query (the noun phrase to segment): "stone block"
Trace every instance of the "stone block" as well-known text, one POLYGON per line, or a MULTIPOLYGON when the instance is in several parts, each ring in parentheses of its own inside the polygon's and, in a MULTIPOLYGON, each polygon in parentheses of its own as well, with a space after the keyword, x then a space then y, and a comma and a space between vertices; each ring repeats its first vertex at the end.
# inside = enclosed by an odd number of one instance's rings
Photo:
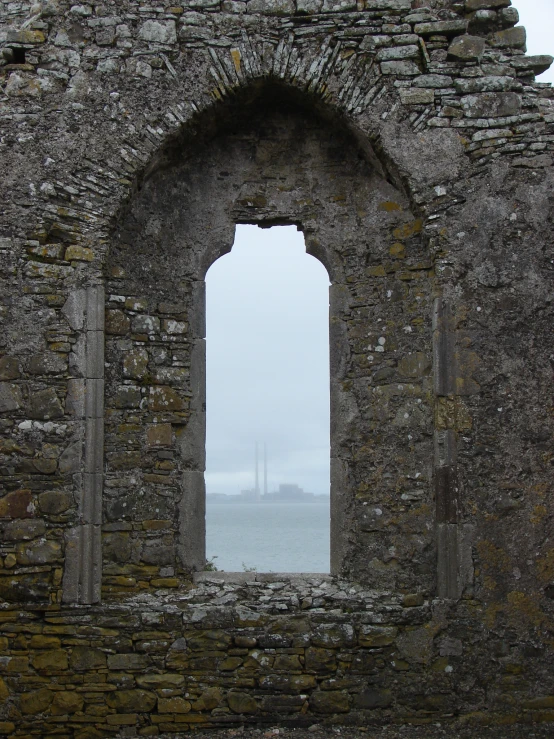
POLYGON ((495 9, 507 7, 511 5, 511 0, 466 0, 465 7, 467 12, 471 12, 482 9, 495 9))
POLYGON ((400 60, 398 61, 386 61, 381 63, 381 71, 383 75, 393 75, 403 77, 413 77, 421 74, 421 71, 418 65, 414 62, 410 60, 400 60))
POLYGON ((515 68, 518 74, 527 74, 531 73, 535 75, 539 75, 547 71, 552 65, 554 61, 554 57, 547 55, 539 55, 533 56, 515 57, 510 60, 510 64, 515 68))
POLYGON ((85 324, 86 296, 86 290, 80 289, 71 292, 62 308, 61 312, 65 317, 70 327, 75 331, 79 331, 83 329, 85 324))
POLYGON ((350 709, 350 700, 347 691, 315 691, 310 697, 309 701, 310 707, 315 713, 322 714, 328 714, 347 713, 350 709))
POLYGON ((84 699, 82 695, 74 691, 64 691, 55 692, 54 698, 50 707, 50 711, 52 715, 70 715, 81 711, 84 703, 84 699))
POLYGON ((281 16, 294 15, 296 9, 293 0, 250 0, 247 4, 247 13, 271 16, 281 16))
POLYGON ((20 565, 43 565, 62 561, 62 552, 60 544, 57 541, 41 539, 27 543, 21 543, 16 546, 16 554, 17 560, 20 565))
POLYGON ((131 323, 130 319, 122 310, 116 309, 111 309, 106 312, 105 323, 105 330, 107 335, 126 335, 130 330, 131 323))
POLYGON ((148 446, 153 447, 167 447, 172 445, 173 438, 172 435, 172 428, 171 424, 156 424, 150 426, 147 428, 146 437, 148 446))
POLYGON ((133 386, 126 386, 124 385, 117 388, 115 399, 115 404, 117 408, 139 408, 141 401, 141 391, 139 387, 133 386))
POLYGON ((294 675, 270 674, 263 676, 260 680, 260 689, 295 695, 305 693, 315 688, 318 683, 314 675, 294 675))
POLYGON ((149 407, 151 411, 174 411, 183 410, 186 406, 184 399, 172 388, 168 386, 157 386, 149 388, 149 407))
POLYGON ((46 711, 52 703, 54 696, 54 692, 49 690, 46 688, 41 688, 41 689, 27 693, 22 693, 20 700, 20 709, 23 714, 37 715, 46 711))
POLYGON ((454 36, 465 33, 468 25, 468 21, 459 19, 461 20, 450 20, 421 23, 416 23, 414 27, 414 33, 421 36, 439 35, 454 36))
POLYGON ((219 688, 207 688, 192 705, 192 709, 195 711, 210 711, 218 707, 222 700, 222 690, 219 688))
POLYGON ((7 494, 0 498, 0 518, 11 518, 18 519, 32 517, 34 513, 32 504, 33 496, 30 490, 26 489, 20 489, 7 494))
POLYGON ((125 532, 114 532, 112 533, 104 533, 102 537, 102 551, 104 560, 110 562, 119 562, 123 563, 129 561, 131 554, 131 546, 130 535, 125 532))
POLYGON ((119 690, 113 693, 107 695, 106 702, 109 707, 114 709, 119 713, 128 714, 132 712, 141 713, 148 713, 152 711, 156 705, 157 701, 156 695, 152 692, 141 689, 133 690, 119 690))
POLYGON ((349 624, 323 624, 315 627, 312 633, 311 640, 312 644, 317 647, 330 648, 335 648, 352 646, 356 642, 354 628, 349 624))
MULTIPOLYGON (((54 389, 52 387, 31 394, 28 404, 28 411, 31 418, 39 420, 54 420, 63 417, 64 413, 61 403, 54 389)), ((0 390, 0 404, 1 402, 1 388, 0 390)))
POLYGON ((486 45, 485 39, 481 37, 467 34, 457 37, 452 41, 448 49, 448 54, 451 59, 467 62, 472 61, 478 61, 482 58, 486 45))
POLYGON ((141 315, 137 315, 133 317, 131 327, 132 333, 137 334, 150 334, 159 333, 160 329, 160 320, 154 316, 143 314, 141 315))
POLYGON ((2 539, 5 541, 28 541, 44 534, 46 530, 44 522, 36 519, 28 520, 15 520, 5 524, 2 528, 2 539))
POLYGON ((400 655, 410 662, 423 664, 428 663, 431 658, 434 634, 431 628, 421 627, 408 629, 398 636, 396 642, 400 655))
POLYGON ((31 637, 30 646, 31 649, 59 649, 61 644, 60 638, 55 636, 47 636, 40 634, 35 634, 31 637))
POLYGON ((438 74, 427 74, 416 77, 411 84, 416 87, 435 89, 448 88, 452 86, 453 80, 451 76, 438 74))
POLYGON ((102 418, 87 418, 85 424, 85 437, 84 468, 86 473, 92 474, 97 473, 99 474, 103 472, 104 442, 104 423, 102 418))
POLYGON ((158 712, 172 714, 185 714, 190 712, 191 708, 191 702, 181 697, 175 696, 168 698, 158 698, 158 712))
POLYGON ((526 45, 526 29, 521 26, 507 29, 489 35, 488 40, 489 44, 493 47, 503 49, 510 48, 521 49, 525 49, 526 45))
POLYGON ((4 382, 0 382, 0 413, 10 412, 17 410, 22 407, 23 401, 21 391, 18 386, 4 382))
POLYGON ((367 710, 372 710, 389 707, 392 703, 392 693, 390 690, 373 688, 368 688, 363 691, 354 697, 354 707, 358 709, 367 710))
MULTIPOLYGON (((150 664, 151 660, 147 655, 132 653, 120 654, 108 655, 108 668, 113 671, 126 671, 145 670, 150 664)), ((156 685, 157 688, 161 687, 158 682, 156 685)))
POLYGON ((513 78, 506 76, 488 75, 483 77, 463 79, 456 79, 454 84, 457 91, 464 95, 467 94, 483 92, 506 92, 514 89, 517 85, 513 78))
POLYGON ((464 115, 469 118, 488 118, 514 116, 519 114, 521 110, 521 96, 514 92, 487 92, 464 96, 461 100, 464 115))
POLYGON ((147 20, 141 27, 139 33, 139 38, 144 41, 150 43, 168 45, 174 44, 177 40, 176 27, 175 21, 171 20, 165 21, 147 20))
POLYGON ((164 544, 159 541, 153 541, 147 540, 142 550, 141 557, 142 561, 148 564, 163 565, 174 564, 175 556, 175 551, 173 546, 164 544))
POLYGON ((367 648, 378 648, 393 645, 398 634, 398 629, 395 627, 391 627, 367 625, 360 628, 359 641, 360 646, 367 648))
POLYGON ((383 10, 400 11, 409 11, 411 8, 411 0, 365 0, 364 9, 368 11, 379 11, 383 10))
POLYGON ((85 385, 86 390, 85 395, 85 418, 102 418, 104 415, 104 380, 102 379, 86 378, 85 385))
POLYGON ((136 379, 141 379, 145 376, 148 366, 149 357, 148 352, 144 349, 137 348, 134 351, 126 353, 123 358, 123 376, 126 377, 136 379))
POLYGON ((82 475, 82 497, 79 503, 79 512, 82 518, 83 523, 99 525, 102 520, 101 503, 102 499, 103 479, 103 473, 101 472, 89 473, 87 472, 82 475))
POLYGON ((32 45, 41 44, 46 41, 46 36, 42 31, 29 29, 19 30, 7 30, 7 40, 8 44, 14 43, 12 44, 32 45))
POLYGON ((63 475, 78 472, 80 469, 83 447, 81 441, 77 441, 66 447, 60 456, 58 464, 59 472, 63 475))
POLYGON ((102 285, 87 286, 86 293, 86 328, 87 332, 98 332, 103 334, 105 327, 105 291, 102 285))
POLYGON ((64 354, 60 354, 53 352, 45 352, 41 354, 32 356, 29 361, 27 367, 28 374, 41 375, 52 374, 56 375, 65 373, 67 370, 67 356, 64 354))
POLYGON ((106 655, 102 650, 87 647, 75 646, 72 650, 70 660, 70 666, 72 670, 79 671, 87 671, 101 669, 107 667, 107 660, 106 655))
POLYGON ((94 260, 94 252, 91 248, 85 247, 78 245, 71 245, 67 247, 65 253, 65 257, 64 257, 66 261, 79 261, 90 262, 94 260))
POLYGON ((90 378, 102 379, 104 375, 104 345, 105 339, 103 331, 87 331, 86 336, 85 377, 90 378))
POLYGON ((259 708, 255 699, 250 695, 246 693, 234 692, 230 692, 227 697, 227 700, 229 707, 234 714, 254 714, 258 712, 259 708))
POLYGON ((306 670, 321 673, 325 673, 334 672, 337 667, 336 653, 333 650, 311 647, 306 650, 305 657, 305 666, 306 670))
POLYGON ((161 330, 169 335, 183 335, 187 333, 188 329, 188 324, 185 322, 172 319, 163 319, 162 321, 161 330))
POLYGON ((398 366, 399 372, 402 376, 416 378, 425 376, 429 374, 431 369, 431 360, 429 356, 422 352, 415 352, 405 356, 399 361, 398 366))
MULTIPOLYGON (((67 387, 67 391, 65 403, 66 413, 76 418, 83 418, 85 414, 85 380, 80 378, 76 379, 72 378, 68 380, 67 387)), ((72 353, 70 357, 74 356, 72 353)))
POLYGON ((428 105, 434 103, 435 95, 435 89, 425 89, 401 88, 399 92, 401 101, 404 105, 428 105))
POLYGON ((0 381, 3 382, 16 379, 20 377, 19 364, 17 358, 9 356, 0 357, 0 381))
MULTIPOLYGON (((135 679, 139 687, 151 690, 170 689, 175 689, 184 685, 184 676, 176 673, 162 673, 160 674, 150 674, 137 676, 135 679)), ((195 710, 204 710, 197 708, 195 705, 195 710)), ((211 707, 216 707, 217 703, 211 707)), ((210 710, 208 706, 206 710, 210 710)), ((219 696, 219 691, 217 691, 219 696)))
POLYGON ((38 671, 51 671, 66 670, 68 667, 68 662, 67 653, 63 650, 60 649, 56 650, 49 650, 40 652, 31 657, 31 665, 38 671))
POLYGON ((418 59, 420 55, 420 49, 418 45, 405 45, 407 46, 402 46, 378 49, 376 56, 376 61, 384 61, 408 59, 418 59))

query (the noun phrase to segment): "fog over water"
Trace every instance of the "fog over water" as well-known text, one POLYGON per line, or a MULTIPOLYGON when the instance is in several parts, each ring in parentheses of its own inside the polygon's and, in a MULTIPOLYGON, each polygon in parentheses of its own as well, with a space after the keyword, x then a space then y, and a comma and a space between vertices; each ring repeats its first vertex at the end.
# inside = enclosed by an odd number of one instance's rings
POLYGON ((239 572, 254 568, 260 572, 309 572, 328 573, 330 565, 329 526, 329 506, 327 498, 325 502, 292 504, 276 503, 255 504, 251 503, 210 503, 207 507, 207 557, 218 569, 228 572, 239 572))
MULTIPOLYGON (((207 493, 235 494, 254 485, 254 445, 266 443, 268 455, 268 490, 273 491, 282 483, 297 483, 307 492, 327 495, 329 491, 329 398, 328 273, 320 262, 305 253, 303 235, 292 226, 261 229, 255 226, 237 226, 235 242, 232 251, 215 262, 207 273, 207 493)), ((264 483, 260 465, 260 484, 264 483)))

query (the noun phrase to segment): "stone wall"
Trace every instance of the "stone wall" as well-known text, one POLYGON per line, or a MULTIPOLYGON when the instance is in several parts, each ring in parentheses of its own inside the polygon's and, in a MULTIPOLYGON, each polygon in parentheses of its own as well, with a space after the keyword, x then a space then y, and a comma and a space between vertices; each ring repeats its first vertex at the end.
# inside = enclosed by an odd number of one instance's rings
POLYGON ((525 56, 525 33, 509 0, 371 0, 335 3, 330 0, 194 0, 178 6, 126 2, 73 5, 1 3, 0 19, 2 105, 0 145, 3 157, 0 295, 0 579, 4 731, 104 735, 129 725, 149 734, 204 723, 324 717, 342 721, 425 721, 459 714, 484 723, 553 719, 552 628, 554 561, 552 545, 552 264, 554 92, 534 79, 553 59, 525 56), (211 263, 232 246, 235 223, 293 223, 304 232, 307 250, 326 265, 331 280, 332 576, 317 583, 290 577, 251 583, 193 581, 204 564, 204 275, 211 263))
POLYGON ((68 610, 4 612, 0 629, 3 641, 8 644, 0 686, 3 697, 13 697, 5 705, 1 733, 22 735, 39 727, 43 733, 96 738, 113 734, 150 736, 241 724, 274 724, 300 726, 328 723, 373 726, 395 723, 424 726, 463 717, 462 726, 472 727, 476 737, 490 724, 545 723, 554 721, 553 698, 544 691, 528 695, 523 683, 545 685, 545 674, 535 659, 529 665, 525 653, 529 646, 509 644, 498 635, 489 640, 475 612, 479 605, 469 598, 455 610, 450 604, 431 601, 416 593, 402 595, 368 589, 324 576, 234 575, 215 573, 199 577, 193 590, 179 595, 139 595, 120 603, 68 610))

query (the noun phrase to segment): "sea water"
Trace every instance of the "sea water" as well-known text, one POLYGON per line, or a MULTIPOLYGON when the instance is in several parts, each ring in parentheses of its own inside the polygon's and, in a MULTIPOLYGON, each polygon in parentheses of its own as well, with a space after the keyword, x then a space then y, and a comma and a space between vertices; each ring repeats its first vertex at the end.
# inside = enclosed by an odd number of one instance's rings
POLYGON ((237 572, 254 569, 259 572, 313 572, 328 573, 330 566, 330 546, 329 542, 330 520, 329 502, 313 503, 208 503, 206 515, 207 559, 213 562, 218 569, 230 572, 237 572))

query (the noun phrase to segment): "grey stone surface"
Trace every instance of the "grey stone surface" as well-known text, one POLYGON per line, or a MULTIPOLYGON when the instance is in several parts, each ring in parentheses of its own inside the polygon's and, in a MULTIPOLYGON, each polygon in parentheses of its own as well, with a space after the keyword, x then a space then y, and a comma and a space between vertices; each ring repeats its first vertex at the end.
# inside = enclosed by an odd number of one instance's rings
POLYGON ((7 735, 72 731, 67 715, 92 717, 102 735, 124 733, 175 732, 176 715, 205 722, 208 733, 231 721, 328 722, 339 720, 416 733, 410 722, 426 720, 429 737, 455 731, 486 735, 484 726, 552 723, 552 507, 550 463, 554 428, 548 402, 552 384, 552 214, 554 110, 552 90, 533 81, 552 59, 525 56, 525 32, 508 0, 410 0, 194 2, 178 7, 130 3, 108 5, 4 4, 0 8, 2 204, 0 251, 0 516, 8 534, 0 548, 2 610, 14 609, 35 628, 80 624, 51 656, 2 621, 6 643, 0 727, 7 735), (236 223, 295 224, 303 230, 307 249, 327 267, 331 287, 332 563, 333 578, 218 577, 192 581, 192 571, 204 567, 204 379, 200 357, 204 334, 204 274, 232 246, 236 223), (187 681, 188 694, 156 695, 161 704, 132 718, 129 683, 158 677, 163 662, 187 681), (87 682, 109 686, 110 703, 64 687, 75 684, 69 662, 87 682), (127 655, 129 647, 155 661, 124 658, 125 677, 95 672, 111 657, 127 655), (58 665, 56 697, 32 692, 45 664, 58 665), (317 646, 327 627, 337 640, 352 625, 358 644, 317 646), (170 715, 169 728, 149 719, 170 715), (25 713, 36 697, 38 714, 25 713))
POLYGON ((16 410, 20 408, 23 402, 21 391, 18 386, 10 383, 2 382, 0 385, 0 412, 3 413, 16 410))

